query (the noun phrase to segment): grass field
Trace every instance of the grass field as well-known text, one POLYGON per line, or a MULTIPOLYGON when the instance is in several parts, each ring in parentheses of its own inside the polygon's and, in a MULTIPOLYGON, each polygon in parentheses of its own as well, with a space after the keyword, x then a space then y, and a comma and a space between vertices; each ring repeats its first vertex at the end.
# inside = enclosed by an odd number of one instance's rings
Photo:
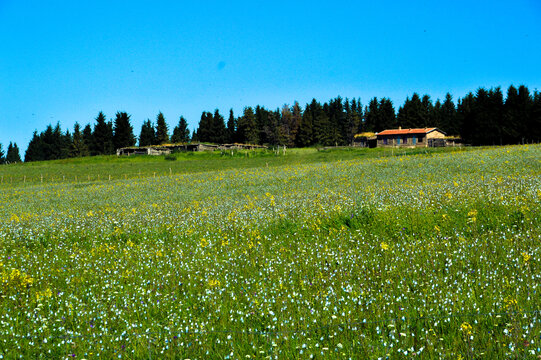
POLYGON ((278 156, 271 151, 204 154, 176 154, 171 161, 163 157, 95 158, 0 166, 0 358, 128 358, 219 359, 390 358, 467 359, 536 358, 541 355, 541 145, 487 148, 394 151, 377 149, 291 150, 278 156))

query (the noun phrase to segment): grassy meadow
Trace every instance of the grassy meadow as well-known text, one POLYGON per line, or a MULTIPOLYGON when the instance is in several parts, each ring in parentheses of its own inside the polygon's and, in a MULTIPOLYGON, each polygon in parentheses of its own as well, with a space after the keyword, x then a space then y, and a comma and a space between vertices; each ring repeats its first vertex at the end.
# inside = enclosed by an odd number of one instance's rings
POLYGON ((474 359, 538 358, 541 352, 541 145, 459 149, 338 149, 334 150, 292 149, 278 155, 272 151, 176 154, 168 157, 102 157, 0 166, 0 358, 137 359, 363 359, 474 359))

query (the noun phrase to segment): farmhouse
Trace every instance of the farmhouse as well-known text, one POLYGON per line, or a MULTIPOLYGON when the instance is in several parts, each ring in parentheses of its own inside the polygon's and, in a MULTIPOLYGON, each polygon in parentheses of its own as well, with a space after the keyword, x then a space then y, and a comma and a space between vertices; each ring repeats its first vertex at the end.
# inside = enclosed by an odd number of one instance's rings
POLYGON ((425 147, 446 146, 446 134, 442 131, 434 127, 430 128, 402 129, 403 128, 385 130, 376 134, 377 138, 377 147, 425 147))

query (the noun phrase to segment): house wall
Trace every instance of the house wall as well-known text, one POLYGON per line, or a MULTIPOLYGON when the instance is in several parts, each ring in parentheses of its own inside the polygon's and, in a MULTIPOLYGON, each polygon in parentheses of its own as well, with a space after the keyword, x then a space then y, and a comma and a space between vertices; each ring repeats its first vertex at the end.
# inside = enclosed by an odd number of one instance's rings
POLYGON ((409 134, 407 135, 394 135, 382 136, 380 139, 378 136, 377 145, 379 147, 394 147, 398 146, 403 147, 418 147, 427 146, 427 136, 423 134, 421 141, 420 138, 420 134, 413 135, 409 134), (415 135, 416 141, 415 145, 413 142, 413 138, 415 135), (387 139, 387 144, 385 144, 385 139, 387 139), (399 144, 398 139, 401 139, 399 144))
POLYGON ((441 138, 441 139, 445 138, 445 134, 444 134, 439 131, 435 130, 427 134, 427 138, 441 138))

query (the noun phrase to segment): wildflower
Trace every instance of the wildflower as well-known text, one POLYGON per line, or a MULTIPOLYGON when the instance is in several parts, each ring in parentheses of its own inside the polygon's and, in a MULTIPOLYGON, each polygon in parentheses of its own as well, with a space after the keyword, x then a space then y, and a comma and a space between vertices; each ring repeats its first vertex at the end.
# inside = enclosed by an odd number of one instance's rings
POLYGON ((469 220, 467 220, 471 223, 475 223, 476 222, 477 214, 479 213, 475 209, 468 212, 468 216, 469 220))
POLYGON ((467 322, 463 322, 461 325, 460 330, 465 334, 469 336, 472 334, 472 326, 467 322))
POLYGON ((522 251, 522 255, 524 262, 524 263, 528 263, 531 258, 531 255, 527 254, 529 253, 523 252, 522 251))
POLYGON ((381 249, 385 251, 389 249, 389 245, 387 243, 383 242, 380 245, 381 249))

